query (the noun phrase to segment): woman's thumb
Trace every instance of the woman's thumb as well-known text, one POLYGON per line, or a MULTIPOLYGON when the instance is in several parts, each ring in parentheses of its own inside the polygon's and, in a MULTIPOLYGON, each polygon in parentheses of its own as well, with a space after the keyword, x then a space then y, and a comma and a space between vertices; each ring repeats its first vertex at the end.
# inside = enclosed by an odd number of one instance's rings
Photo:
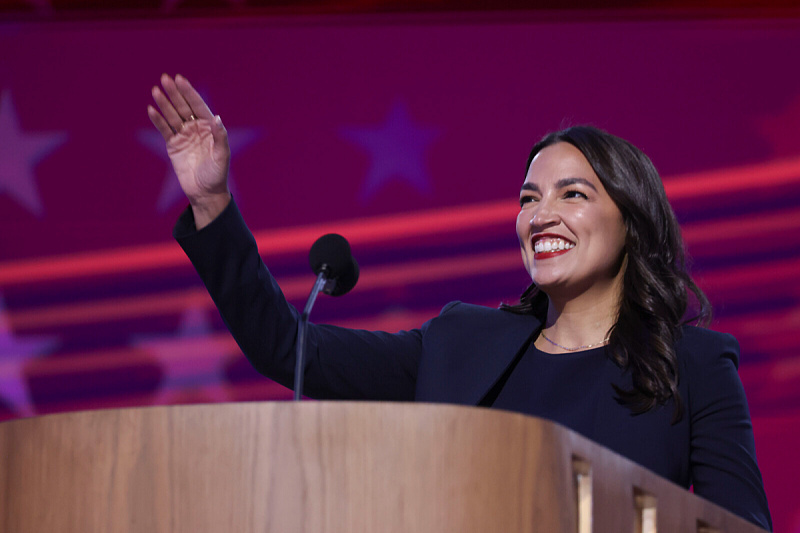
POLYGON ((219 115, 215 115, 213 123, 212 131, 212 135, 215 141, 215 145, 222 145, 227 146, 228 140, 227 132, 223 124, 219 115))

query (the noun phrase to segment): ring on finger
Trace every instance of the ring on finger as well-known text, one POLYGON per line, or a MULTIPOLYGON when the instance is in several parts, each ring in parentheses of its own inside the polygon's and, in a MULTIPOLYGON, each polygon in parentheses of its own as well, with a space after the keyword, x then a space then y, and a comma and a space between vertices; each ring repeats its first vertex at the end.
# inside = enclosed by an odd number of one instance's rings
POLYGON ((198 117, 196 115, 192 114, 190 114, 189 119, 188 117, 187 121, 192 121, 197 119, 198 117))

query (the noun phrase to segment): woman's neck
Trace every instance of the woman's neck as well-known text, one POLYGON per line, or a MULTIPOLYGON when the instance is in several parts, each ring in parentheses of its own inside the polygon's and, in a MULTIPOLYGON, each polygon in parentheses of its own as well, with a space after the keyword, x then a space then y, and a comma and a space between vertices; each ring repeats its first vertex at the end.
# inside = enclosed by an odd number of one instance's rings
POLYGON ((616 321, 619 309, 619 297, 609 293, 601 297, 597 295, 560 301, 548 295, 548 309, 543 331, 546 337, 540 335, 535 342, 536 347, 543 351, 551 353, 563 353, 572 351, 576 348, 596 347, 607 341, 608 333, 616 321))

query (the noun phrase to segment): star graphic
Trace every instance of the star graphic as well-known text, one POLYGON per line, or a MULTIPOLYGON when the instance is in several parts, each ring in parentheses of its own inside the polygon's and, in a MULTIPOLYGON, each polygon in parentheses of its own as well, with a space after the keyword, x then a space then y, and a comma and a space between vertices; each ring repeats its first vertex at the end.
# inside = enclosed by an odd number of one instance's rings
POLYGON ((62 132, 23 133, 19 124, 19 120, 13 105, 10 91, 4 91, 0 97, 0 194, 6 192, 16 201, 36 216, 41 217, 45 212, 34 180, 33 167, 58 146, 66 142, 67 134, 62 132))
POLYGON ((238 348, 228 335, 215 336, 213 328, 208 320, 205 308, 197 306, 186 309, 183 315, 178 329, 173 336, 141 337, 131 343, 138 348, 146 350, 156 358, 162 366, 163 378, 153 404, 162 405, 180 402, 183 392, 201 392, 203 396, 215 402, 227 401, 228 397, 223 385, 225 381, 225 368, 230 356, 239 353, 238 348))
MULTIPOLYGON (((167 163, 167 168, 161 191, 156 204, 157 213, 164 213, 177 203, 186 201, 166 150, 164 139, 159 132, 152 128, 139 130, 136 134, 137 140, 167 163)), ((231 150, 231 156, 235 161, 235 156, 248 148, 263 136, 262 128, 248 127, 250 128, 227 128, 229 142, 231 150)), ((233 175, 234 170, 230 169, 228 179, 228 185, 232 195, 237 199, 237 203, 241 208, 242 198, 239 194, 233 175)), ((210 101, 206 95, 207 91, 201 90, 200 92, 206 102, 210 101)))
POLYGON ((441 132, 436 128, 415 124, 412 120, 407 106, 402 101, 396 101, 392 107, 383 124, 371 127, 343 127, 340 131, 343 137, 360 146, 370 153, 371 159, 370 167, 360 192, 360 200, 364 203, 368 202, 379 190, 391 180, 400 180, 408 183, 421 194, 428 195, 432 192, 431 180, 424 160, 426 151, 441 132))
POLYGON ((26 417, 35 415, 35 409, 32 403, 23 370, 26 362, 29 360, 52 352, 57 344, 57 338, 45 336, 27 336, 23 338, 15 337, 12 333, 2 297, 0 297, 0 395, 18 415, 26 417))
POLYGON ((770 143, 773 155, 779 157, 788 157, 800 154, 800 144, 797 140, 796 132, 800 126, 800 93, 784 108, 773 114, 756 118, 755 122, 756 128, 763 138, 770 143))

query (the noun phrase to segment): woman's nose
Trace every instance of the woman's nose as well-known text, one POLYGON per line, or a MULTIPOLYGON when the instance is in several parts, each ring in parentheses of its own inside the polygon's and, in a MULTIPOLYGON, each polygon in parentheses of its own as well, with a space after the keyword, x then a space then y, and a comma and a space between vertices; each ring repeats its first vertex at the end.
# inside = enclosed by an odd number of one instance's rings
POLYGON ((530 219, 530 225, 538 230, 556 225, 560 222, 560 216, 550 201, 541 201, 536 207, 530 219))

